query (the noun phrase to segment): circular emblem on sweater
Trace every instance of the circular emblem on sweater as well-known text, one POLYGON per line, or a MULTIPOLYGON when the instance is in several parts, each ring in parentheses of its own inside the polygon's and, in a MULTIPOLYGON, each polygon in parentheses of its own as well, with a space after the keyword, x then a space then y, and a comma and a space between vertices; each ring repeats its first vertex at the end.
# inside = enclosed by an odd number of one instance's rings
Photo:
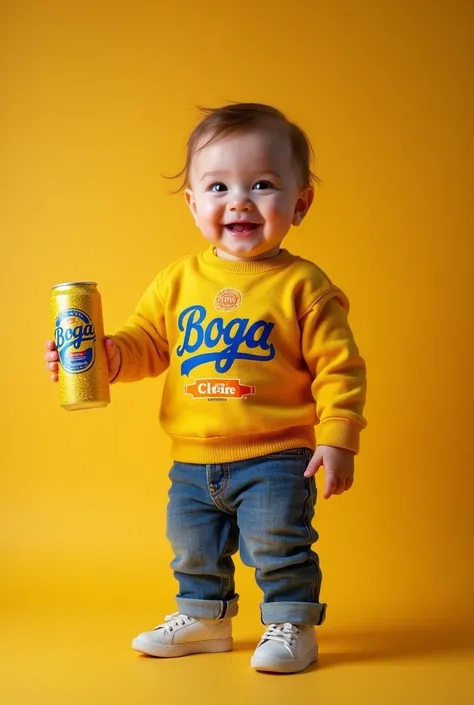
POLYGON ((238 290, 230 288, 222 290, 216 295, 214 302, 215 308, 219 311, 231 311, 237 309, 241 305, 242 301, 242 295, 238 290))

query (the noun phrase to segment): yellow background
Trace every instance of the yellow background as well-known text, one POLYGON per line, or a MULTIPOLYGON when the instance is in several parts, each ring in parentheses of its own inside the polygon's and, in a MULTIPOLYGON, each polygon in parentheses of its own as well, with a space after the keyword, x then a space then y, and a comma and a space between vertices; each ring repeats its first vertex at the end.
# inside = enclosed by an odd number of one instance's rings
POLYGON ((199 675, 203 701, 219 702, 223 691, 212 687, 215 667, 228 683, 230 701, 238 690, 248 700, 290 696, 295 683, 326 702, 400 703, 406 690, 409 702, 445 702, 443 687, 450 687, 453 703, 469 702, 460 629, 473 625, 473 316, 472 120, 473 6, 467 1, 361 2, 196 2, 8 0, 2 4, 1 33, 1 384, 0 509, 2 641, 10 678, 0 678, 6 705, 27 702, 143 702, 163 696, 190 703, 199 675), (179 196, 170 196, 163 175, 181 169, 185 142, 197 118, 196 104, 216 106, 230 100, 269 102, 307 130, 317 154, 316 171, 323 181, 306 222, 285 241, 289 249, 316 260, 351 297, 353 327, 369 368, 368 428, 363 437, 353 491, 319 504, 316 518, 329 618, 321 631, 321 667, 294 681, 251 674, 247 661, 260 632, 259 593, 250 570, 237 565, 241 612, 234 625, 240 646, 235 654, 164 662, 141 658, 130 650, 130 639, 174 610, 175 589, 164 522, 168 483, 169 443, 157 424, 162 379, 113 388, 108 410, 67 414, 58 405, 58 391, 43 368, 43 341, 50 336, 49 299, 51 284, 76 279, 98 280, 108 333, 123 323, 156 271, 176 258, 206 245, 179 196))

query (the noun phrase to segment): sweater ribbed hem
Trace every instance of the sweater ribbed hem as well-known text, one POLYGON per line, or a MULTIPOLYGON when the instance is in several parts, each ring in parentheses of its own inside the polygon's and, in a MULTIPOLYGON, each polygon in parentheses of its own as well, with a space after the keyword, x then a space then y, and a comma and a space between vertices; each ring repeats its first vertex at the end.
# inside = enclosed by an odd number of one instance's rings
POLYGON ((202 464, 218 464, 245 460, 293 448, 306 447, 314 450, 315 446, 314 428, 310 426, 302 426, 271 433, 264 433, 253 436, 237 437, 186 438, 180 437, 172 438, 172 445, 171 454, 174 461, 202 464))

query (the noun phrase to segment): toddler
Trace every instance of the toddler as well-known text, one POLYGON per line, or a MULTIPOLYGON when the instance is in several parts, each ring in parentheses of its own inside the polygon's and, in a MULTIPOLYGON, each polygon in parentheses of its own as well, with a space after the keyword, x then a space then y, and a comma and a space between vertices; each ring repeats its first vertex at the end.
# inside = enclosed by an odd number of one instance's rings
MULTIPOLYGON (((161 658, 232 650, 231 621, 238 611, 232 556, 239 550, 243 563, 254 568, 256 580, 263 593, 260 618, 266 629, 252 656, 251 666, 257 670, 288 673, 301 671, 317 659, 318 649, 314 626, 323 623, 327 605, 320 600, 321 574, 318 556, 312 547, 318 536, 312 525, 316 499, 315 472, 325 466, 325 498, 348 491, 353 484, 354 456, 358 453, 360 432, 364 427, 365 369, 347 319, 349 305, 345 294, 313 263, 282 248, 282 243, 292 225, 300 225, 311 206, 316 178, 311 171, 311 147, 305 133, 274 108, 259 104, 240 103, 203 111, 203 117, 189 138, 182 190, 191 214, 209 246, 200 253, 187 255, 158 272, 124 327, 106 340, 110 382, 130 382, 167 372, 159 420, 172 441, 172 463, 166 531, 174 554, 172 565, 179 587, 177 611, 152 630, 141 633, 131 642, 134 650, 161 658)), ((58 355, 53 341, 47 341, 46 363, 53 380, 57 381, 58 355)))

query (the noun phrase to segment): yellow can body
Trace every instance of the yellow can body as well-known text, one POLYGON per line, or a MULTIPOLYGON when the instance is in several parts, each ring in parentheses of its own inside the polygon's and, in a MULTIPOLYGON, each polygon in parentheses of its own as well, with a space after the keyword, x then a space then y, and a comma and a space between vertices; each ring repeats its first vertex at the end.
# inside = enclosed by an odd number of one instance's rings
POLYGON ((59 356, 58 376, 60 400, 61 406, 67 410, 78 410, 105 407, 110 403, 110 395, 107 360, 104 344, 104 332, 101 299, 96 282, 72 282, 53 286, 51 302, 51 315, 54 328, 54 337, 59 356))

